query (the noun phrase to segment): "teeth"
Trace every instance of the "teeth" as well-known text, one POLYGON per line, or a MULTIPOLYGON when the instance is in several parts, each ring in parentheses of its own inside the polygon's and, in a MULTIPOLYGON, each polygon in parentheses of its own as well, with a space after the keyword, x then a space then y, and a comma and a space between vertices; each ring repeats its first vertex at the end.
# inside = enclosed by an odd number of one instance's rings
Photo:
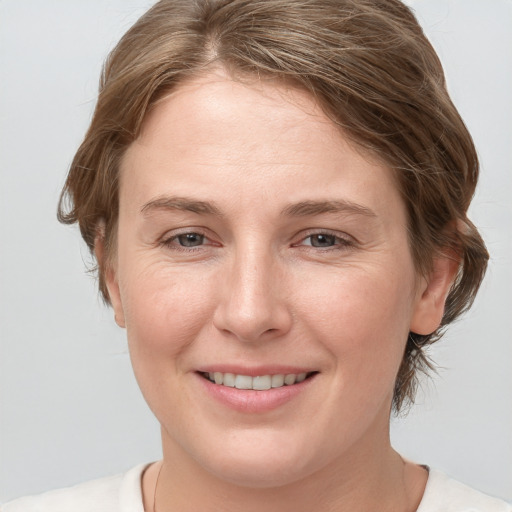
POLYGON ((208 379, 218 385, 223 385, 229 387, 235 387, 242 390, 265 390, 282 387, 286 385, 289 386, 304 381, 308 375, 307 373, 293 374, 284 374, 266 375, 253 377, 244 375, 237 375, 230 373, 210 372, 202 374, 208 379))
POLYGON ((223 385, 229 387, 235 387, 235 375, 231 373, 225 373, 224 376, 223 385))
POLYGON ((235 378, 235 387, 238 389, 252 389, 253 385, 253 378, 249 376, 239 375, 238 374, 235 378))
POLYGON ((252 387, 253 389, 258 390, 266 390, 271 388, 271 378, 270 374, 265 376, 258 376, 253 378, 252 387))
POLYGON ((281 387, 284 385, 284 375, 280 374, 276 374, 278 375, 273 375, 271 379, 271 384, 272 388, 276 388, 281 387))
POLYGON ((287 374, 286 376, 285 374, 284 381, 285 385, 292 385, 295 383, 296 379, 296 375, 294 374, 287 374))

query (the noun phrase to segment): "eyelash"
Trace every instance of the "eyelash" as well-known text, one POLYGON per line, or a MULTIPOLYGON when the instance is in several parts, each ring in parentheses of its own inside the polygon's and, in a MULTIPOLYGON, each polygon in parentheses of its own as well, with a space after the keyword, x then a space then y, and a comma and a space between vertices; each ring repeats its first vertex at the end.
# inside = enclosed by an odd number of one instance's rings
POLYGON ((169 249, 176 251, 191 252, 199 250, 205 245, 203 240, 209 240, 205 233, 199 230, 193 231, 185 231, 181 233, 177 233, 169 237, 162 239, 159 244, 160 245, 169 249), (199 245, 195 246, 194 245, 190 246, 182 245, 178 242, 176 243, 180 237, 186 236, 189 235, 195 235, 202 238, 203 243, 199 245))
MULTIPOLYGON (((303 248, 307 250, 318 250, 322 252, 345 250, 353 246, 355 242, 347 236, 340 236, 332 231, 324 230, 307 233, 299 242, 292 244, 292 247, 303 248), (314 246, 311 240, 314 237, 321 237, 323 236, 333 240, 333 245, 321 246, 314 246), (310 238, 310 244, 303 243, 310 238)), ((199 230, 193 230, 174 234, 159 241, 159 245, 175 251, 192 252, 200 250, 205 245, 210 245, 217 246, 219 245, 211 241, 203 231, 199 230), (201 239, 201 243, 197 245, 186 246, 179 243, 179 237, 195 235, 201 239), (210 244, 205 244, 205 240, 210 242, 210 244)))
POLYGON ((308 233, 302 237, 299 243, 293 244, 294 247, 305 247, 308 249, 319 250, 323 252, 332 251, 346 250, 354 245, 354 241, 346 235, 342 236, 334 232, 327 230, 321 230, 308 233), (304 244, 305 241, 314 237, 319 237, 322 236, 332 238, 334 242, 333 245, 325 246, 324 247, 311 245, 312 243, 308 244, 304 244))

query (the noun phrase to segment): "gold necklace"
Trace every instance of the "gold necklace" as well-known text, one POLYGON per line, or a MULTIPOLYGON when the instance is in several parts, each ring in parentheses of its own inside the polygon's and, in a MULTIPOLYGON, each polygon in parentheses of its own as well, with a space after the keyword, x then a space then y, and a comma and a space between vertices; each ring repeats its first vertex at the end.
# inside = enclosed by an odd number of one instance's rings
POLYGON ((155 486, 153 500, 153 512, 156 512, 156 498, 157 488, 161 471, 162 471, 163 464, 163 460, 162 463, 160 467, 158 472, 156 481, 155 486))

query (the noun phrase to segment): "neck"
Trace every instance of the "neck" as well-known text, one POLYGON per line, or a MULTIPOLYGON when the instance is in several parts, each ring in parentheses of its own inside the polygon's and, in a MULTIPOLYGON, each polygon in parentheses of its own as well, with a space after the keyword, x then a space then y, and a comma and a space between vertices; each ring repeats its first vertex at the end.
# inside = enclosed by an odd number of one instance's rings
POLYGON ((388 433, 386 443, 375 443, 363 450, 359 446, 343 456, 343 460, 335 460, 321 470, 289 484, 278 487, 253 487, 243 486, 222 480, 199 465, 186 453, 163 435, 164 459, 148 469, 143 479, 144 504, 146 512, 153 512, 155 505, 152 498, 156 497, 155 512, 211 510, 258 512, 279 512, 292 509, 296 512, 308 512, 316 510, 343 512, 365 512, 370 509, 382 512, 414 512, 421 501, 428 475, 425 470, 402 459, 390 446, 388 433), (158 486, 155 491, 157 477, 158 486))

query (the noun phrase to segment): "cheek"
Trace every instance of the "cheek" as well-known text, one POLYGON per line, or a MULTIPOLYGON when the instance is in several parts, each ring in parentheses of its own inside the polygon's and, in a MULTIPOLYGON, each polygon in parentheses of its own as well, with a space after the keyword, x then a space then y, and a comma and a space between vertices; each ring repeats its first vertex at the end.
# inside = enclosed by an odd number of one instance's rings
POLYGON ((163 390, 180 388, 184 368, 183 361, 190 345, 197 339, 207 323, 207 319, 211 314, 211 302, 205 289, 205 282, 192 275, 188 275, 178 271, 171 271, 163 266, 146 263, 140 273, 137 268, 126 274, 130 279, 120 280, 120 290, 123 304, 129 351, 134 373, 146 401, 151 409, 162 423, 166 423, 162 410, 171 417, 185 407, 181 393, 174 393, 174 399, 170 400, 163 390))
POLYGON ((208 286, 209 281, 198 273, 187 272, 180 269, 172 269, 159 263, 145 262, 141 270, 127 271, 127 280, 120 280, 120 290, 125 316, 126 326, 130 349, 137 354, 156 359, 163 355, 174 356, 191 343, 205 325, 205 319, 211 315, 212 306, 208 286))
MULTIPOLYGON (((375 268, 373 272, 356 269, 347 269, 332 276, 327 287, 321 289, 317 288, 317 292, 303 297, 303 315, 310 331, 316 331, 315 337, 320 340, 332 355, 332 359, 341 369, 340 374, 346 385, 352 382, 357 382, 364 387, 378 381, 392 385, 400 364, 408 334, 412 309, 412 284, 414 274, 411 266, 405 265, 397 268, 402 268, 401 278, 391 275, 389 268, 375 268)), ((308 290, 314 290, 314 286, 308 286, 308 290)))

